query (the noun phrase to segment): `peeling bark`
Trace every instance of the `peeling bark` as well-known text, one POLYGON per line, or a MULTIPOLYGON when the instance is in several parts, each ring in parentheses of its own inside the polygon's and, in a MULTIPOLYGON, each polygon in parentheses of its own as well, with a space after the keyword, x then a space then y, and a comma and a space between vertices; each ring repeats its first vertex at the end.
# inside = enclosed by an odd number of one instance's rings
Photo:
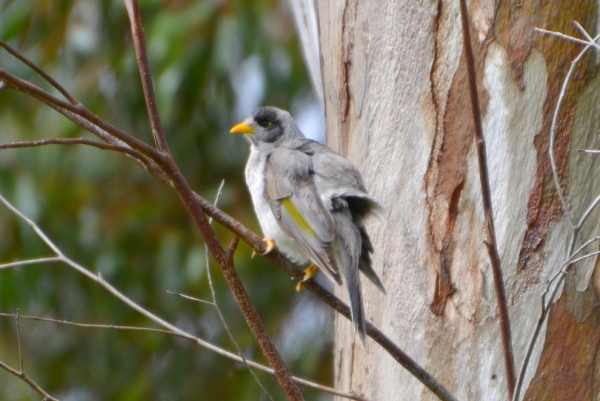
MULTIPOLYGON (((592 34, 597 30, 591 19, 597 17, 597 1, 586 0, 575 2, 515 2, 501 1, 495 23, 495 29, 498 42, 507 48, 510 60, 517 77, 521 75, 522 64, 532 48, 539 50, 546 58, 548 75, 548 93, 544 108, 544 123, 534 142, 537 153, 536 185, 531 194, 527 210, 527 230, 523 237, 517 268, 518 272, 526 267, 529 257, 540 248, 547 233, 558 221, 562 215, 562 208, 552 181, 550 163, 547 156, 549 139, 548 134, 559 92, 570 62, 581 50, 581 46, 574 46, 570 42, 546 36, 535 35, 531 29, 536 26, 580 37, 573 25, 573 21, 582 22, 592 34)), ((573 118, 577 104, 577 99, 595 73, 584 73, 589 67, 589 60, 581 63, 576 79, 572 82, 563 105, 556 143, 556 156, 560 177, 567 177, 569 148, 573 118)))
POLYGON ((580 293, 575 291, 573 279, 569 276, 566 283, 566 293, 571 295, 563 296, 552 308, 549 320, 542 354, 536 375, 532 382, 523 400, 596 400, 600 391, 600 302, 591 284, 586 291, 580 293), (585 315, 580 319, 573 315, 574 310, 585 315), (569 303, 574 303, 571 313, 569 309, 569 303))
MULTIPOLYGON (((363 288, 367 318, 384 331, 461 400, 503 400, 507 398, 496 301, 484 238, 483 216, 468 89, 457 2, 363 2, 348 0, 318 3, 328 144, 354 162, 361 170, 370 193, 386 207, 385 217, 367 223, 375 248, 374 265, 389 293, 386 298, 364 279, 363 288)), ((469 4, 480 95, 488 153, 496 228, 508 296, 517 367, 522 359, 539 311, 540 299, 548 280, 564 261, 569 232, 552 179, 548 151, 550 125, 563 77, 581 45, 534 33, 534 26, 576 35, 571 21, 578 20, 594 36, 598 22, 598 3, 590 0, 540 2, 473 0, 469 4)), ((600 270, 593 259, 574 266, 558 302, 551 309, 547 332, 543 330, 526 377, 527 399, 547 399, 551 393, 578 400, 598 393, 600 365, 598 354, 600 270), (569 380, 577 380, 576 387, 563 386, 569 380)), ((580 64, 563 103, 555 146, 559 177, 577 215, 600 190, 600 159, 578 154, 576 148, 600 148, 600 110, 600 81, 596 56, 591 54, 580 64)), ((351 323, 336 317, 336 386, 374 400, 430 400, 434 397, 369 340, 364 350, 355 343, 351 323)), ((584 230, 586 239, 598 229, 599 211, 584 230)), ((343 289, 335 289, 344 298, 343 289)))

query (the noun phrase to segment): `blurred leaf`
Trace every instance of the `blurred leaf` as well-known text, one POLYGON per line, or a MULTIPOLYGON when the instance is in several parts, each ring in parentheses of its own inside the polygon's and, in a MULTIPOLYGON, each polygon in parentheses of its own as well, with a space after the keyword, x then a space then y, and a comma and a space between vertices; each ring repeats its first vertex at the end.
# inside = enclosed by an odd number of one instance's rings
MULTIPOLYGON (((41 148, 0 151, 0 193, 33 218, 69 257, 106 277, 117 288, 161 317, 228 349, 233 349, 213 308, 165 294, 167 289, 210 300, 202 241, 176 195, 121 154, 91 148, 50 146, 41 148)), ((252 229, 260 233, 242 173, 249 148, 246 141, 228 134, 229 127, 238 122, 241 100, 246 97, 288 109, 305 101, 311 89, 286 7, 273 0, 200 1, 182 0, 171 1, 140 1, 157 100, 173 154, 190 183, 202 196, 212 200, 222 179, 227 181, 219 206, 252 229), (240 93, 236 85, 250 59, 250 93, 240 93)), ((84 329, 25 320, 21 326, 27 372, 50 393, 66 400, 258 400, 262 392, 244 367, 184 341, 157 334, 84 329)), ((79 0, 0 1, 0 37, 39 64, 93 112, 148 143, 152 142, 128 21, 123 1, 79 0)), ((44 316, 83 322, 122 325, 150 325, 145 318, 128 308, 101 288, 64 265, 54 264, 0 270, 0 311, 44 316)), ((250 248, 241 243, 234 260, 244 283, 274 339, 280 336, 286 324, 299 324, 286 316, 297 309, 293 281, 264 258, 250 259, 250 248)), ((0 91, 0 142, 56 137, 92 136, 38 101, 6 88, 0 91)), ((331 381, 330 323, 295 348, 289 363, 295 374, 322 382, 331 381)), ((26 225, 0 206, 0 262, 51 255, 49 250, 26 225)), ((211 265, 217 299, 237 340, 247 356, 265 362, 216 265, 211 265)), ((0 360, 18 364, 14 320, 0 317, 0 360)), ((56 91, 25 66, 0 49, 0 65, 56 95, 56 91)), ((0 373, 0 400, 14 400, 32 396, 16 378, 0 373)), ((261 380, 276 400, 283 396, 274 378, 260 374, 261 380)), ((215 223, 215 230, 226 247, 232 234, 215 223)), ((306 399, 316 399, 317 392, 306 390, 306 399)))

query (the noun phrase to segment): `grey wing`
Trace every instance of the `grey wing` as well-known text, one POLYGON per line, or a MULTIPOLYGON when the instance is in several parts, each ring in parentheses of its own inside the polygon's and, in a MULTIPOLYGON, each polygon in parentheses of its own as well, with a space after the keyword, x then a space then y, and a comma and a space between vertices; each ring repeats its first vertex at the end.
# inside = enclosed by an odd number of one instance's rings
POLYGON ((321 196, 328 201, 332 215, 346 208, 351 211, 351 220, 358 230, 361 238, 361 250, 357 268, 384 293, 386 292, 382 283, 372 266, 371 254, 374 250, 364 224, 364 219, 371 215, 382 216, 384 209, 381 205, 368 195, 362 178, 357 168, 344 157, 325 146, 317 142, 306 140, 298 144, 297 149, 311 155, 314 164, 315 176, 315 183, 321 196))
POLYGON ((314 183, 312 175, 312 162, 310 157, 300 152, 285 148, 277 148, 268 155, 265 168, 265 194, 272 211, 282 230, 296 241, 309 258, 337 283, 341 284, 339 269, 333 256, 332 243, 335 237, 334 222, 328 210, 324 205, 314 183))
POLYGON ((366 322, 358 267, 361 254, 361 234, 358 228, 353 224, 351 213, 347 207, 338 211, 332 212, 337 234, 334 244, 334 252, 338 261, 339 266, 347 288, 350 304, 353 325, 356 334, 362 345, 364 346, 366 335, 366 322))
POLYGON ((363 180, 357 168, 349 161, 344 157, 322 144, 314 141, 306 140, 298 146, 298 150, 312 155, 315 173, 315 183, 319 192, 323 198, 331 200, 338 198, 344 199, 353 212, 363 218, 373 214, 380 216, 385 209, 367 193, 363 180))

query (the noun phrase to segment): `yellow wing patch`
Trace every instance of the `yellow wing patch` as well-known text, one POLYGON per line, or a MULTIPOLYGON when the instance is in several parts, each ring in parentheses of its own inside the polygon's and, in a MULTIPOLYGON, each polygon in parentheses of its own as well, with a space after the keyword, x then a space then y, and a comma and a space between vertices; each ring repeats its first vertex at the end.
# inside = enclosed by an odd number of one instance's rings
POLYGON ((294 221, 300 228, 304 232, 308 234, 313 237, 315 236, 315 232, 297 208, 289 197, 281 200, 281 203, 290 215, 294 221))

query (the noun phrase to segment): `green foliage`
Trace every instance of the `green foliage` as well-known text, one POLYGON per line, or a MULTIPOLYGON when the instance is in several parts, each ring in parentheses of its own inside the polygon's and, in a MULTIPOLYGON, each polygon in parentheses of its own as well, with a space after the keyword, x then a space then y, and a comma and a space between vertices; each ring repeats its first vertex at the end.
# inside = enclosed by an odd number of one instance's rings
MULTIPOLYGON (((83 147, 52 146, 38 148, 0 151, 0 193, 41 226, 69 257, 103 276, 132 299, 179 326, 229 350, 233 348, 213 308, 167 295, 166 289, 210 300, 203 243, 175 194, 121 154, 83 147)), ((241 118, 241 103, 248 95, 261 103, 287 108, 311 91, 287 7, 274 0, 199 1, 185 0, 167 2, 141 1, 148 52, 163 123, 173 154, 190 183, 205 198, 212 200, 222 179, 227 183, 218 206, 254 230, 260 232, 242 177, 248 146, 242 138, 230 136, 227 130, 241 118), (264 80, 257 93, 238 93, 245 66, 252 66, 264 80)), ((188 342, 159 334, 88 329, 22 320, 21 325, 25 371, 52 395, 67 400, 263 400, 261 391, 245 368, 188 342)), ((144 141, 152 142, 125 6, 121 1, 81 0, 0 1, 0 36, 51 74, 91 111, 144 141)), ((64 265, 56 264, 0 270, 0 312, 42 316, 88 323, 149 326, 149 322, 94 283, 64 265)), ((274 339, 284 345, 283 330, 291 324, 288 318, 298 299, 311 299, 307 294, 295 295, 290 278, 264 258, 250 259, 250 247, 241 243, 234 260, 242 279, 274 339)), ((0 143, 59 137, 93 137, 41 103, 21 93, 5 89, 0 92, 0 143)), ((328 321, 293 351, 280 347, 294 374, 324 383, 331 382, 331 329, 328 321)), ((50 255, 50 251, 25 224, 0 205, 0 263, 50 255)), ((218 301, 246 357, 265 363, 216 265, 212 269, 218 301)), ((16 328, 12 318, 0 318, 0 361, 18 367, 16 328)), ((0 400, 31 399, 32 391, 16 378, 0 370, 0 400)), ((1 49, 0 66, 58 96, 46 82, 1 49)), ((284 396, 273 377, 257 373, 275 400, 284 396)), ((233 235, 221 227, 214 227, 225 246, 233 235)), ((306 389, 306 399, 330 398, 306 389)), ((309 302, 316 315, 331 315, 309 302)))

